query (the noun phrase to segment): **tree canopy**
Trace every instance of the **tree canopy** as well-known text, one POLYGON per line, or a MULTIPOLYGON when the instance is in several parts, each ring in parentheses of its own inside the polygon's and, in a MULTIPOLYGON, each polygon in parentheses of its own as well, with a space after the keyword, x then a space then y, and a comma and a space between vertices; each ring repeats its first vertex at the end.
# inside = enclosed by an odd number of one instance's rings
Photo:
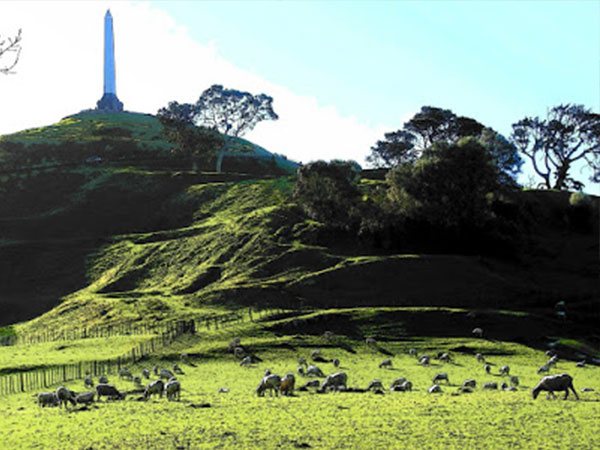
POLYGON ((536 174, 542 178, 541 186, 550 189, 580 189, 585 185, 572 174, 574 164, 583 160, 595 173, 591 176, 592 181, 599 181, 600 167, 600 115, 593 113, 582 105, 561 104, 549 110, 546 119, 527 117, 512 125, 513 131, 511 139, 521 152, 529 158, 536 174))

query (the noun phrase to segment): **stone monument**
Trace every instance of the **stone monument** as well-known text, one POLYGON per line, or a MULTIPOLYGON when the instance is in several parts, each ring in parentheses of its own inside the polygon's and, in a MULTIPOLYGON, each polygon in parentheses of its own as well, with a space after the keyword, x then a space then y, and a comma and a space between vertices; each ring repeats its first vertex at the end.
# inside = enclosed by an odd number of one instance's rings
POLYGON ((123 111, 123 103, 118 100, 116 93, 116 82, 115 69, 114 46, 113 20, 109 9, 105 15, 104 26, 104 85, 103 96, 97 103, 97 109, 101 111, 112 112, 118 112, 123 111))

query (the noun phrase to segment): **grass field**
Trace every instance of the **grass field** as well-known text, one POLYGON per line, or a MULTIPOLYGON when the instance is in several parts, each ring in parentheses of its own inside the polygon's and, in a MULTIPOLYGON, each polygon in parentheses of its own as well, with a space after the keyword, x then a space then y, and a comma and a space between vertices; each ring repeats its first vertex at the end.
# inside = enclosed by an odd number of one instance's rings
MULTIPOLYGON (((232 448, 241 449, 318 448, 377 449, 381 448, 480 449, 520 448, 527 449, 591 449, 600 447, 600 369, 596 367, 575 368, 575 362, 561 360, 551 373, 567 372, 573 375, 576 389, 591 387, 595 392, 580 393, 580 401, 546 400, 544 393, 534 402, 529 391, 540 378, 536 371, 547 359, 543 352, 510 342, 465 338, 413 337, 398 341, 381 341, 376 349, 366 346, 362 340, 338 336, 331 340, 315 335, 300 334, 279 336, 264 330, 272 321, 259 326, 251 323, 227 330, 207 331, 178 340, 169 348, 131 368, 136 373, 153 366, 169 367, 182 351, 191 354, 193 365, 180 364, 186 374, 179 376, 183 389, 180 401, 170 402, 163 398, 136 402, 140 394, 130 394, 125 401, 101 402, 86 408, 38 408, 32 393, 7 396, 0 403, 0 438, 5 449, 177 449, 232 448), (309 359, 313 349, 320 349, 324 358, 340 358, 340 367, 336 370, 331 363, 317 363, 327 375, 341 369, 347 373, 349 387, 365 389, 371 380, 380 379, 387 388, 396 377, 404 376, 414 383, 414 392, 318 394, 314 392, 297 392, 292 397, 256 397, 255 390, 266 368, 281 375, 296 371, 298 356, 309 359), (241 335, 243 344, 264 361, 245 369, 227 351, 228 342, 236 335, 241 335), (499 375, 499 367, 509 364, 512 374, 520 377, 518 392, 483 391, 480 386, 487 381, 501 382, 507 378, 499 375), (429 367, 422 367, 407 352, 410 347, 434 356, 439 351, 450 351, 455 361, 447 364, 434 360, 429 367), (427 394, 434 375, 440 372, 449 373, 450 385, 442 384, 442 394, 427 394), (478 386, 473 394, 458 394, 458 388, 467 378, 476 378, 478 386), (480 351, 492 365, 492 373, 487 375, 472 355, 480 351), (392 359, 393 368, 378 368, 384 358, 392 359), (230 389, 226 394, 217 392, 222 387, 230 389)), ((132 383, 111 375, 109 380, 122 390, 132 390, 132 383)), ((82 380, 66 384, 78 393, 84 391, 82 380)), ((96 342, 99 354, 110 342, 96 342)), ((296 374, 296 387, 308 380, 296 374)))

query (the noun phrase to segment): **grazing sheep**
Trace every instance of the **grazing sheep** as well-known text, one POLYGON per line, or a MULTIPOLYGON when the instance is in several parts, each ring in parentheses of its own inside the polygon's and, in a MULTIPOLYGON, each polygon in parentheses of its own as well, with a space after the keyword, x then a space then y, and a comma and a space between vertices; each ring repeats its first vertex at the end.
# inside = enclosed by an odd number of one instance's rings
POLYGON ((379 364, 379 368, 383 368, 386 367, 391 368, 392 366, 392 361, 389 359, 385 359, 379 364))
POLYGON ((484 369, 487 374, 489 374, 491 371, 491 365, 488 363, 487 362, 484 366, 484 369))
POLYGON ((428 393, 432 394, 433 393, 441 393, 442 391, 441 387, 439 385, 435 384, 428 389, 428 393))
POLYGON ((77 404, 89 404, 93 403, 95 394, 97 394, 93 391, 89 391, 84 393, 78 394, 75 398, 77 404))
POLYGON ((246 357, 244 357, 240 363, 240 366, 246 367, 251 365, 252 363, 252 358, 248 356, 246 357))
POLYGON ((109 384, 101 383, 96 386, 96 393, 98 397, 98 401, 100 401, 101 396, 106 396, 112 398, 124 399, 126 397, 122 393, 117 390, 115 386, 109 384))
POLYGON ((93 377, 89 376, 89 375, 84 378, 84 386, 87 387, 94 387, 93 377))
POLYGON ((265 391, 265 390, 269 389, 270 395, 271 397, 274 390, 277 396, 279 395, 279 391, 281 383, 281 377, 276 374, 271 374, 264 377, 261 381, 256 391, 259 396, 263 396, 265 391))
POLYGON ((554 391, 565 391, 564 400, 567 400, 570 388, 577 400, 579 398, 573 386, 573 378, 564 372, 563 374, 553 375, 549 375, 542 378, 532 390, 533 399, 536 399, 541 391, 547 391, 548 394, 547 398, 551 396, 555 398, 554 391))
POLYGON ((230 390, 228 388, 222 387, 220 389, 219 387, 218 393, 228 393, 230 390))
POLYGON ((300 365, 308 366, 306 359, 302 357, 299 357, 297 360, 300 365))
POLYGON ((307 381, 304 386, 304 387, 308 388, 309 387, 313 387, 320 388, 318 387, 322 384, 321 383, 318 379, 314 379, 307 381))
POLYGON ((481 338, 483 337, 483 329, 478 327, 472 330, 472 333, 474 337, 481 338))
POLYGON ((59 405, 59 401, 57 396, 55 392, 42 392, 37 395, 37 399, 39 407, 53 406, 57 406, 59 405))
POLYGON ((476 380, 474 379, 467 379, 469 380, 465 380, 462 385, 463 388, 476 388, 476 380))
POLYGON ((311 359, 315 360, 317 358, 321 358, 321 351, 319 350, 313 350, 311 353, 311 359))
POLYGON ((292 373, 288 373, 282 378, 281 382, 280 389, 281 394, 284 395, 288 396, 293 394, 294 389, 295 385, 295 378, 293 374, 292 373))
POLYGON ((324 392, 330 389, 337 390, 341 386, 346 389, 347 381, 347 374, 344 372, 337 372, 326 377, 320 387, 320 391, 324 392))
POLYGON ((163 378, 168 380, 169 379, 175 376, 174 375, 170 370, 162 368, 160 370, 160 378, 163 379, 163 378))
POLYGON ((167 400, 180 400, 180 396, 181 388, 180 384, 178 380, 171 380, 167 382, 167 383, 164 387, 164 392, 165 390, 167 400))
POLYGON ((483 384, 482 388, 485 389, 489 389, 494 390, 498 389, 498 384, 495 382, 487 382, 483 384))
POLYGON ((340 360, 336 358, 332 359, 331 361, 336 368, 339 367, 340 363, 340 360))
POLYGON ((557 355, 556 350, 550 349, 551 350, 547 350, 545 353, 546 356, 551 357, 557 355))
POLYGON ((478 362, 483 363, 485 362, 485 358, 484 357, 481 353, 478 353, 475 355, 478 362))
POLYGON ((585 387, 581 389, 582 394, 583 393, 588 392, 594 392, 594 389, 589 387, 585 387))
POLYGON ((304 376, 305 376, 305 373, 304 366, 300 365, 297 367, 297 371, 299 375, 304 376))
POLYGON ((265 377, 271 374, 271 373, 270 369, 266 369, 264 370, 264 374, 263 376, 265 377))
POLYGON ((180 367, 176 364, 174 364, 173 363, 172 368, 173 373, 181 375, 184 375, 184 373, 180 367))
POLYGON ((316 366, 310 364, 306 370, 306 375, 309 376, 325 377, 324 373, 321 370, 321 369, 316 366))
POLYGON ((132 379, 132 374, 128 369, 124 368, 120 369, 119 370, 119 377, 122 378, 130 380, 132 379))
POLYGON ((329 340, 333 339, 334 335, 335 334, 331 331, 328 330, 323 333, 323 337, 327 340, 329 340))
POLYGON ((150 371, 147 369, 143 369, 142 374, 146 379, 149 379, 150 377, 150 371))
POLYGON ((551 367, 547 365, 543 365, 538 368, 537 373, 548 372, 549 372, 550 368, 551 367))
POLYGON ((451 363, 452 362, 452 358, 451 357, 448 353, 444 352, 438 358, 439 361, 447 363, 451 363))
POLYGON ((435 375, 432 382, 435 384, 440 381, 445 380, 448 385, 449 383, 449 378, 447 373, 439 373, 435 375))
POLYGON ((68 389, 64 386, 59 386, 55 392, 59 402, 59 407, 65 406, 66 409, 67 405, 67 402, 70 402, 73 406, 76 405, 76 398, 73 392, 68 389))
POLYGON ((134 376, 133 379, 133 383, 138 386, 141 386, 142 382, 142 378, 139 376, 134 376))
POLYGON ((586 366, 586 362, 584 361, 580 361, 576 363, 576 367, 579 368, 584 368, 586 366))
POLYGON ((393 390, 396 386, 400 386, 402 384, 406 381, 406 378, 404 377, 398 377, 400 378, 396 378, 392 383, 390 387, 390 390, 393 390))
POLYGON ((235 358, 240 359, 244 358, 246 356, 246 352, 245 351, 242 347, 235 347, 233 350, 233 351, 235 358))
POLYGON ((396 391, 400 391, 405 392, 412 391, 412 386, 413 388, 412 382, 408 380, 406 380, 401 384, 395 387, 394 390, 396 391))
POLYGON ((408 352, 410 356, 416 357, 417 355, 416 349, 413 347, 411 347, 408 352))
POLYGON ((424 366, 427 365, 429 365, 430 361, 430 356, 425 354, 420 357, 419 358, 419 363, 424 366))
POLYGON ((143 395, 145 399, 147 399, 152 396, 150 395, 158 394, 162 399, 165 384, 164 383, 161 378, 152 382, 147 385, 146 387, 143 395))
POLYGON ((377 343, 375 339, 371 337, 369 337, 365 339, 365 341, 366 345, 374 348, 377 347, 377 343))
POLYGON ((513 386, 508 386, 510 387, 506 387, 504 390, 508 392, 516 392, 517 390, 517 388, 513 386))
POLYGON ((509 380, 511 385, 516 387, 517 386, 519 385, 519 378, 516 376, 510 376, 510 380, 509 380))
POLYGON ((104 375, 103 375, 99 377, 98 382, 100 384, 108 384, 108 378, 104 375))
POLYGON ((379 380, 375 380, 371 381, 367 388, 367 391, 372 390, 379 391, 383 391, 383 385, 381 381, 379 380))
POLYGON ((509 387, 507 383, 506 382, 502 382, 500 385, 500 388, 501 390, 505 390, 509 387))
POLYGON ((554 355, 547 361, 546 365, 551 366, 556 365, 556 364, 559 360, 559 358, 555 355, 554 355))
POLYGON ((509 373, 510 369, 508 365, 504 365, 506 366, 502 366, 500 370, 500 375, 509 375, 509 373))

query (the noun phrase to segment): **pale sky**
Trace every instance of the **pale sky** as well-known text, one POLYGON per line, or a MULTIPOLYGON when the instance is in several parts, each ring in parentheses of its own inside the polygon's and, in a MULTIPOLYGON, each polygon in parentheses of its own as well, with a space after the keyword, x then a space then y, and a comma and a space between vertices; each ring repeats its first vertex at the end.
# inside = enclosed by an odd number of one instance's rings
MULTIPOLYGON (((302 163, 317 159, 353 159, 363 165, 370 148, 384 133, 398 129, 424 105, 450 109, 459 115, 470 116, 508 136, 513 123, 527 116, 543 116, 548 108, 561 103, 579 103, 600 112, 600 1, 395 1, 329 1, 246 1, 90 2, 0 1, 0 36, 7 36, 23 28, 22 55, 13 75, 0 76, 0 134, 53 123, 70 114, 95 106, 102 93, 103 21, 107 7, 114 17, 117 94, 127 110, 154 113, 170 101, 193 102, 212 84, 272 96, 280 121, 259 123, 245 138, 302 163)), ((583 177, 589 193, 600 191, 583 177)))

